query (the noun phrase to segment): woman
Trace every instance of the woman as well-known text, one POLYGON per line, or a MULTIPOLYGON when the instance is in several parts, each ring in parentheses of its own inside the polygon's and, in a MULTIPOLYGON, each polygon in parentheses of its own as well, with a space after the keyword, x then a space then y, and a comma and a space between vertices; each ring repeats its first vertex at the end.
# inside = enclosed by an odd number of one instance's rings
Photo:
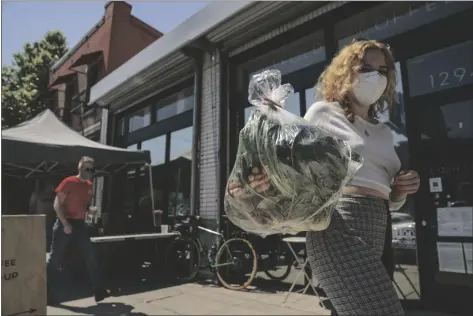
MULTIPOLYGON (((333 306, 332 312, 341 315, 404 315, 403 310, 387 271, 381 260, 388 226, 388 209, 397 210, 404 204, 407 195, 416 193, 421 182, 416 171, 399 171, 401 164, 394 150, 392 135, 390 129, 376 119, 376 114, 394 103, 396 82, 394 60, 388 47, 377 41, 359 40, 343 48, 320 77, 318 87, 323 100, 312 105, 305 116, 308 121, 326 130, 335 136, 345 141, 365 159, 363 165, 349 184, 344 190, 344 194, 338 203, 327 230, 307 233, 307 251, 313 274, 325 291, 333 306)), ((249 185, 259 192, 267 190, 270 184, 264 173, 254 169, 249 185)), ((238 196, 243 192, 240 183, 230 183, 228 187, 229 194, 238 196)))

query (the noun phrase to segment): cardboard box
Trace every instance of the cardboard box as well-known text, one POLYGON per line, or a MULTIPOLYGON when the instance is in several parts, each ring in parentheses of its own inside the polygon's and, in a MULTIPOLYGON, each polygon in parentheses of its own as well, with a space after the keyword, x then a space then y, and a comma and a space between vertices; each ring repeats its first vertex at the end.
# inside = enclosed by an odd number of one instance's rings
POLYGON ((46 315, 47 296, 46 269, 46 217, 43 215, 2 215, 2 221, 1 225, 2 231, 1 249, 2 255, 2 295, 1 314, 7 316, 36 315, 46 315))

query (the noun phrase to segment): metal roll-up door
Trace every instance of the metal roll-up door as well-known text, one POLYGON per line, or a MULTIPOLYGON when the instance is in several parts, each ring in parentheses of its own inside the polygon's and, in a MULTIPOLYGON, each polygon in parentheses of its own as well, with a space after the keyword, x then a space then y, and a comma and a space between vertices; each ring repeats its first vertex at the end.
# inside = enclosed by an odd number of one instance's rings
POLYGON ((191 60, 180 52, 177 52, 165 60, 160 61, 152 65, 142 72, 119 86, 103 100, 105 104, 109 104, 116 109, 130 104, 154 94, 164 86, 165 86, 172 82, 188 76, 188 74, 192 72, 192 64, 191 60))
MULTIPOLYGON (((251 48, 268 41, 275 37, 288 31, 300 25, 323 15, 349 2, 346 1, 342 1, 338 2, 303 2, 297 7, 293 4, 293 13, 295 17, 291 20, 273 27, 273 29, 257 36, 247 36, 250 40, 245 41, 245 42, 237 47, 230 50, 229 56, 235 56, 251 48), (310 12, 306 13, 308 10, 308 6, 312 7, 310 12)), ((233 46, 230 42, 226 46, 233 46)), ((297 2, 291 2, 295 4, 297 2)), ((234 41, 236 41, 234 36, 234 41)))

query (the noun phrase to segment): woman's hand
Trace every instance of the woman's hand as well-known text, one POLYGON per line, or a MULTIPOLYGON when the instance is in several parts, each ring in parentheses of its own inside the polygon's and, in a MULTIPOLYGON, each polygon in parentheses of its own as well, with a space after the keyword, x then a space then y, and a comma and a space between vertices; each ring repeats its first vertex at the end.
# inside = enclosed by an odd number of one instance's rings
POLYGON ((403 200, 408 195, 414 194, 418 191, 420 184, 420 178, 418 172, 411 170, 407 172, 401 171, 395 178, 393 184, 394 186, 392 194, 392 200, 395 201, 403 200))
MULTIPOLYGON (((262 171, 255 167, 252 171, 248 178, 249 182, 249 186, 257 192, 261 193, 267 190, 270 186, 269 179, 265 171, 262 171)), ((247 197, 243 184, 239 182, 231 181, 228 186, 228 194, 233 197, 237 197, 242 198, 247 197)))

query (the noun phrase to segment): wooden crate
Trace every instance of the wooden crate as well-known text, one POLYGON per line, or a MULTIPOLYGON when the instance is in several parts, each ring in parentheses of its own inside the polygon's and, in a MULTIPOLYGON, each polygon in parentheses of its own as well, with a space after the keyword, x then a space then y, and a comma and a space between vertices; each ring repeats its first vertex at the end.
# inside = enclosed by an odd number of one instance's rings
POLYGON ((46 217, 43 215, 2 215, 2 220, 1 224, 2 230, 1 248, 2 256, 2 294, 1 315, 46 315, 47 294, 46 281, 46 217))

